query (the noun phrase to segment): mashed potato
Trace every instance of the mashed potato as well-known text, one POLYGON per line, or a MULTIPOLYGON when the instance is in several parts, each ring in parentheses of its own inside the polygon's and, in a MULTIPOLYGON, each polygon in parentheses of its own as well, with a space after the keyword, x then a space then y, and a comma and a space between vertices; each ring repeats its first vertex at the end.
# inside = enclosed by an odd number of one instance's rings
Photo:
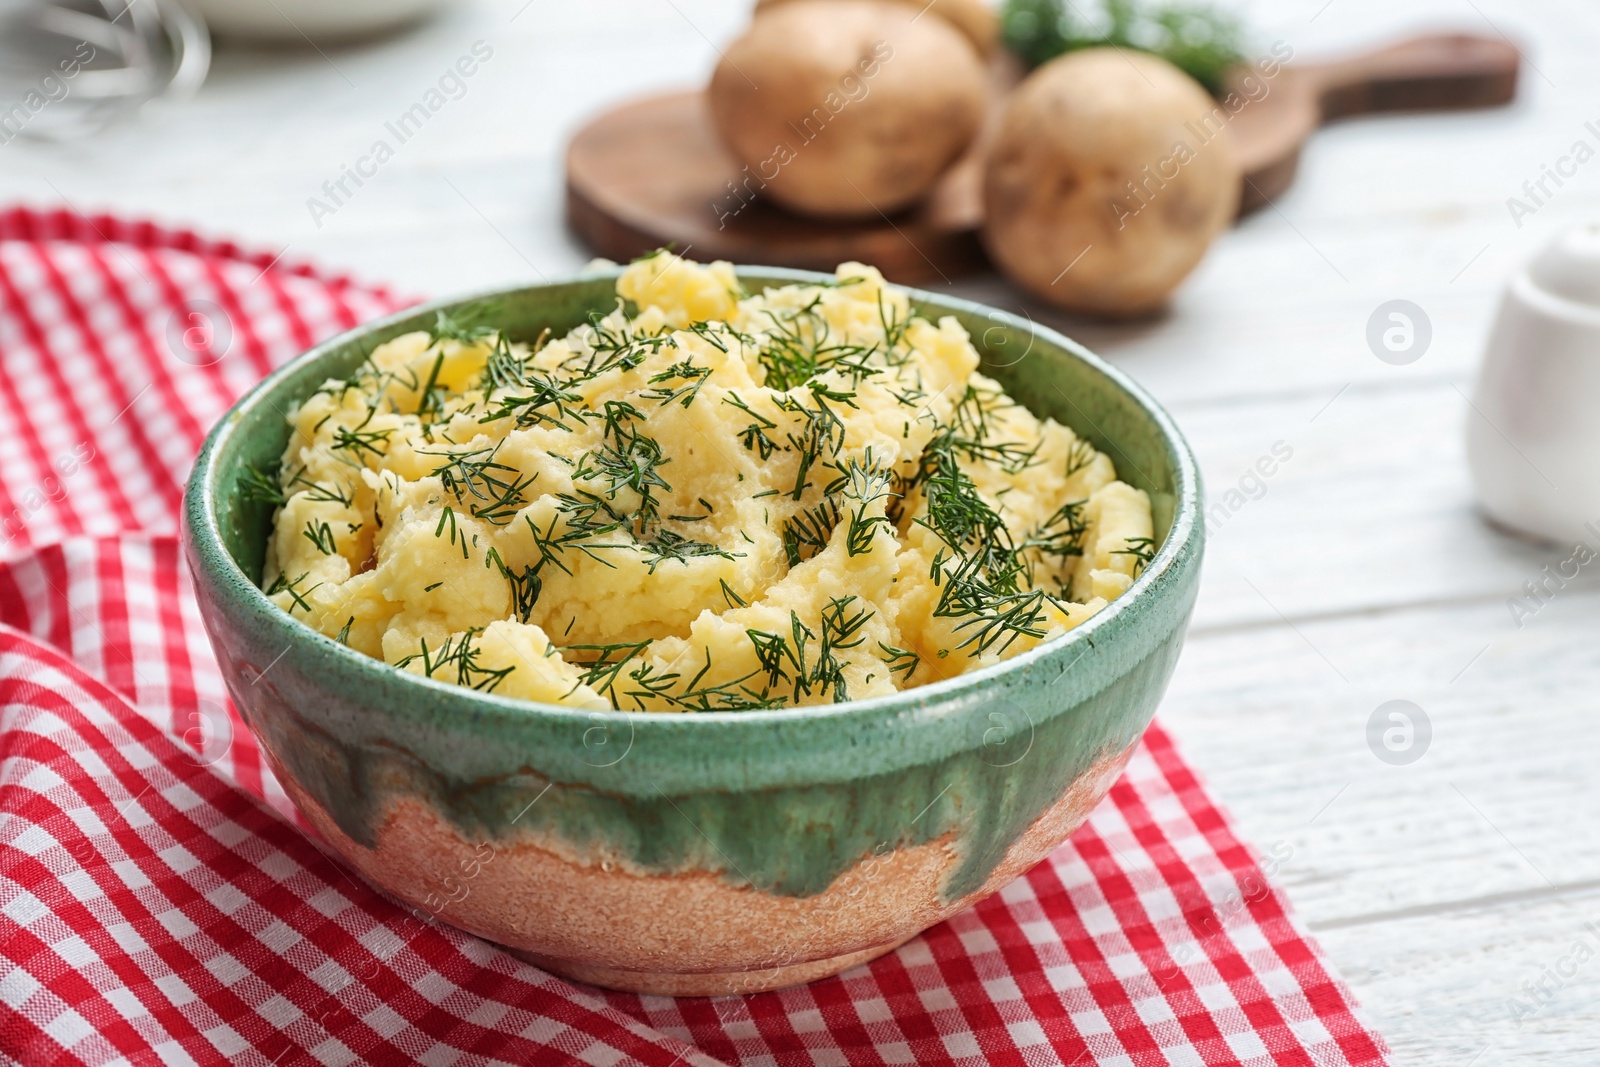
POLYGON ((293 433, 270 497, 278 503, 264 580, 277 605, 325 634, 407 671, 502 695, 583 707, 687 711, 810 705, 884 695, 986 666, 1071 630, 1128 588, 1153 547, 1147 495, 1117 480, 1111 461, 1057 422, 1036 419, 981 373, 970 338, 954 318, 928 322, 870 266, 843 264, 832 282, 744 294, 729 264, 698 265, 661 252, 630 265, 617 282, 618 308, 559 338, 514 343, 491 329, 448 320, 381 345, 352 379, 328 382, 291 415, 293 433))

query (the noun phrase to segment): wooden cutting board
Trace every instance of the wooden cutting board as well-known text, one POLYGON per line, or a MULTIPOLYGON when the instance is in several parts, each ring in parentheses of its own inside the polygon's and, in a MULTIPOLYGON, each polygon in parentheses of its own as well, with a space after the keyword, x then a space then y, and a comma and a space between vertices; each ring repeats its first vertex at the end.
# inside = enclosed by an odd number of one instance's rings
MULTIPOLYGON (((944 281, 988 266, 978 236, 982 215, 981 179, 985 137, 947 174, 923 203, 894 216, 853 221, 816 220, 794 215, 749 192, 740 164, 723 148, 714 128, 703 91, 684 91, 634 101, 598 116, 574 135, 566 156, 566 210, 569 227, 598 255, 622 261, 668 244, 701 260, 721 259, 831 271, 840 261, 857 260, 877 265, 889 278, 909 285, 944 281)), ((1267 82, 1268 92, 1236 113, 1230 125, 1244 173, 1240 214, 1263 207, 1292 183, 1304 141, 1326 121, 1382 112, 1478 108, 1505 104, 1514 97, 1520 56, 1508 41, 1465 35, 1433 35, 1333 61, 1284 67, 1267 82)), ((994 64, 995 109, 1022 75, 1008 56, 994 64)))

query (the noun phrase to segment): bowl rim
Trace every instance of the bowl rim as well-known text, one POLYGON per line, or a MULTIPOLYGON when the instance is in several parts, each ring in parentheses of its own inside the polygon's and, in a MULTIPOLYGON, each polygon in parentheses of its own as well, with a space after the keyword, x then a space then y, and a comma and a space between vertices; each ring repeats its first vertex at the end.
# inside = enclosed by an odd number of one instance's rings
MULTIPOLYGON (((529 284, 496 287, 419 303, 353 327, 312 346, 256 382, 223 413, 208 433, 197 456, 185 490, 181 520, 195 581, 243 595, 252 614, 271 619, 289 647, 305 642, 380 685, 411 686, 438 699, 466 702, 482 722, 486 716, 510 725, 526 724, 534 713, 553 725, 562 720, 581 729, 613 724, 658 729, 679 723, 766 726, 894 716, 907 712, 934 710, 1008 677, 1021 674, 1072 647, 1096 647, 1094 637, 1183 579, 1185 558, 1202 546, 1201 480, 1190 445, 1165 409, 1129 376, 1066 335, 1024 317, 975 301, 888 282, 915 303, 936 308, 940 316, 958 313, 985 319, 1054 345, 1099 373, 1135 402, 1157 428, 1174 464, 1174 515, 1164 543, 1130 587, 1090 619, 1062 635, 995 664, 890 695, 825 704, 761 709, 672 713, 583 708, 486 693, 404 671, 342 644, 282 610, 244 573, 222 541, 217 514, 218 460, 246 411, 265 402, 282 411, 269 397, 284 380, 334 351, 401 323, 466 305, 522 296, 534 291, 618 278, 627 265, 618 265, 529 284)), ((738 264, 734 268, 740 280, 786 284, 835 280, 834 274, 791 268, 738 264)), ((386 714, 410 717, 413 713, 404 704, 387 706, 386 714)))

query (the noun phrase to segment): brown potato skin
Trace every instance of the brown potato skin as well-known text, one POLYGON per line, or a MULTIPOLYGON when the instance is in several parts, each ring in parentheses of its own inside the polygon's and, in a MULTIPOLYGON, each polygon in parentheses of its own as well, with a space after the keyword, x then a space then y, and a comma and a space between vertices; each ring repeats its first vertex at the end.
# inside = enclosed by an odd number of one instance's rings
MULTIPOLYGON (((1000 30, 998 14, 983 0, 896 0, 901 3, 913 5, 920 11, 924 9, 940 16, 960 30, 983 57, 990 55, 998 43, 1000 30)), ((758 0, 755 10, 758 14, 777 5, 792 0, 758 0)))
POLYGON ((760 14, 742 37, 728 47, 713 76, 709 96, 714 121, 727 147, 764 184, 759 193, 796 212, 827 218, 859 218, 891 213, 919 200, 970 144, 984 116, 987 79, 977 54, 961 34, 940 18, 917 18, 915 10, 896 0, 790 0, 760 14))
POLYGON ((994 263, 1027 291, 1055 306, 1106 316, 1133 316, 1157 310, 1200 260, 1211 240, 1235 218, 1241 179, 1224 108, 1197 83, 1164 60, 1145 54, 1113 49, 1091 49, 1065 55, 1042 66, 1021 85, 1007 105, 986 167, 984 243, 994 263), (1179 164, 1181 143, 1192 154, 1179 164))

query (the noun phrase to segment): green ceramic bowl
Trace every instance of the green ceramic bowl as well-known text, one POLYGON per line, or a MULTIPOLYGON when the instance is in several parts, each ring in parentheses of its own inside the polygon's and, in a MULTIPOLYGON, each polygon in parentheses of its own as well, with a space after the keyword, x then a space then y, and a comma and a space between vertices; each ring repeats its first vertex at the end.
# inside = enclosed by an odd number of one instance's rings
MULTIPOLYGON (((436 311, 486 306, 512 337, 533 339, 547 326, 559 334, 614 303, 615 271, 417 308, 362 327, 317 347, 260 382, 213 429, 193 469, 184 509, 187 551, 208 632, 235 702, 298 807, 353 868, 414 907, 506 946, 553 972, 614 988, 681 996, 769 989, 832 974, 882 954, 1004 885, 1040 860, 1080 825, 1113 783, 1150 720, 1176 661, 1197 589, 1202 549, 1198 477, 1191 453, 1167 415, 1135 384, 1068 339, 1002 312, 921 291, 910 294, 926 318, 954 315, 969 330, 990 374, 1036 414, 1054 416, 1110 454, 1122 478, 1150 493, 1160 549, 1132 588, 1081 628, 1002 664, 887 698, 805 709, 685 714, 593 712, 499 698, 397 671, 323 636, 281 611, 258 588, 271 513, 239 492, 245 465, 272 467, 288 440, 285 412, 330 377, 346 377, 378 343, 433 323, 436 311)), ((738 273, 752 291, 824 275, 747 267, 738 273)))

